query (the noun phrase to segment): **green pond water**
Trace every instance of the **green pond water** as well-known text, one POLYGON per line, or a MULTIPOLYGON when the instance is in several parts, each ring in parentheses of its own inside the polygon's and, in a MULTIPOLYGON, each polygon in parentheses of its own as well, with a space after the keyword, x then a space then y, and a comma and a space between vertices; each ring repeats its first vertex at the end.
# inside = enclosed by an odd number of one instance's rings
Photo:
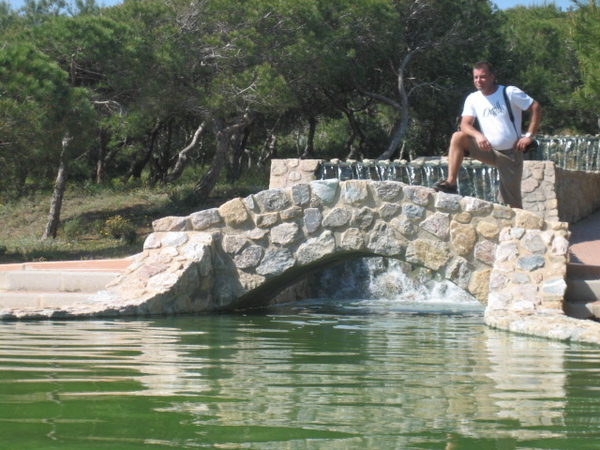
POLYGON ((435 303, 414 305, 387 300, 318 300, 242 315, 220 315, 137 320, 0 323, 0 448, 10 450, 22 449, 253 449, 600 449, 600 361, 599 348, 521 336, 487 328, 483 323, 481 307, 468 304, 435 303))

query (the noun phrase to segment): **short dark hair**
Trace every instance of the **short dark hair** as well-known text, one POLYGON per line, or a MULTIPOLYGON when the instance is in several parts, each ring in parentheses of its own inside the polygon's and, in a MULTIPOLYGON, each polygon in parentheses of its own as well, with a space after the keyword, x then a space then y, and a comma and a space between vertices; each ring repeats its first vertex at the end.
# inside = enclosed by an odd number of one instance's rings
POLYGON ((481 70, 482 69, 487 69, 489 73, 494 74, 495 74, 494 68, 490 62, 484 60, 482 61, 477 62, 473 65, 473 69, 481 70))

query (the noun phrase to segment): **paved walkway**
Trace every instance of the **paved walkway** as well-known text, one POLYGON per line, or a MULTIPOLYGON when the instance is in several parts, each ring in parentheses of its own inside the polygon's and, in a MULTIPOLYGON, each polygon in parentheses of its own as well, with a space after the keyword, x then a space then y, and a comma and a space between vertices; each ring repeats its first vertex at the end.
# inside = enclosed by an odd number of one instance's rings
POLYGON ((600 266, 600 210, 577 223, 570 226, 571 236, 570 243, 571 263, 576 263, 596 266, 600 266))

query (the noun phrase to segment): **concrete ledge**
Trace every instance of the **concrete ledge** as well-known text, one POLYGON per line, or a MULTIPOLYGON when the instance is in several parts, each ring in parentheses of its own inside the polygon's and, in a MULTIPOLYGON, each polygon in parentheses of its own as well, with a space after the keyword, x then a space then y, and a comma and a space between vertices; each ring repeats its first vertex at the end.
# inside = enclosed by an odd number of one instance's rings
POLYGON ((34 291, 57 292, 94 292, 101 289, 120 275, 120 272, 99 271, 101 272, 54 270, 18 270, 14 271, 4 271, 0 272, 0 289, 7 291, 34 291))
POLYGON ((74 303, 85 300, 93 294, 88 292, 82 293, 63 293, 59 292, 55 293, 41 292, 2 292, 0 295, 0 309, 10 310, 15 309, 25 310, 28 309, 38 309, 51 308, 53 309, 66 307, 74 303))
POLYGON ((121 259, 91 260, 64 261, 46 262, 32 262, 9 264, 4 264, 0 265, 0 272, 7 271, 30 270, 47 270, 92 271, 97 272, 101 271, 120 272, 124 271, 133 261, 129 258, 121 259))
POLYGON ((495 312, 492 314, 486 312, 485 319, 485 323, 491 327, 521 334, 557 340, 598 345, 600 342, 600 323, 590 320, 583 320, 565 316, 557 312, 556 314, 548 313, 540 313, 529 315, 522 315, 515 313, 501 313, 495 312))

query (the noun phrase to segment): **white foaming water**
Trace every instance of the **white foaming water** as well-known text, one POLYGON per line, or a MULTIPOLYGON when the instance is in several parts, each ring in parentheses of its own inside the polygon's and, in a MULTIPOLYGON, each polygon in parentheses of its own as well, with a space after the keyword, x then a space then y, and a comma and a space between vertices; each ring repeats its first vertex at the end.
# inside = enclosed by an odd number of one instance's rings
POLYGON ((409 308, 430 310, 435 309, 479 309, 484 308, 475 298, 465 291, 447 280, 434 280, 430 271, 423 269, 412 270, 412 266, 404 262, 388 258, 366 258, 349 262, 340 267, 323 272, 317 279, 317 292, 324 297, 338 299, 361 300, 361 304, 371 304, 375 303, 381 306, 385 304, 393 308, 409 308))

